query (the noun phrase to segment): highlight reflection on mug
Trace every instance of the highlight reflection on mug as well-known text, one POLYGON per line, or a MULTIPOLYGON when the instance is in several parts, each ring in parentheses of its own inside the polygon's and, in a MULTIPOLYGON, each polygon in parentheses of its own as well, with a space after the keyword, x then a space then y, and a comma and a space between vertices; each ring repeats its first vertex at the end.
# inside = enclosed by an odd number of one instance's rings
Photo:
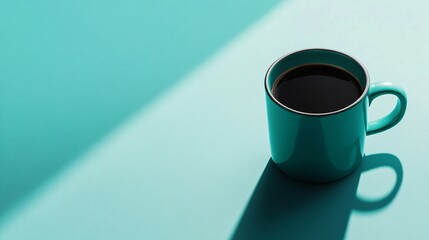
POLYGON ((232 239, 344 239, 347 226, 352 210, 367 211, 380 210, 392 202, 399 190, 403 177, 402 165, 397 157, 391 154, 384 153, 366 156, 359 167, 350 175, 339 181, 323 184, 314 184, 293 180, 280 171, 271 159, 268 163, 256 187, 241 219, 233 235, 232 239), (380 199, 373 201, 363 200, 356 194, 361 173, 381 167, 388 167, 393 169, 396 174, 395 185, 389 194, 380 199))

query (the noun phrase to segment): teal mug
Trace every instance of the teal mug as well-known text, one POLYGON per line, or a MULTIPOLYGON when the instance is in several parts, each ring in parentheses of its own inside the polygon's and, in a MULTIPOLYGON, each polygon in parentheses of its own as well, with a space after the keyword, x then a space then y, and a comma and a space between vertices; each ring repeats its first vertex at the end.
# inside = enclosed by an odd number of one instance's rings
POLYGON ((382 82, 370 84, 369 76, 363 65, 350 56, 337 51, 326 49, 306 49, 285 55, 273 63, 269 68, 265 77, 265 86, 270 144, 272 159, 281 170, 291 177, 300 180, 312 182, 330 182, 346 176, 358 167, 364 156, 364 149, 365 137, 388 129, 394 126, 401 120, 405 113, 407 102, 406 94, 402 88, 390 82, 382 82), (350 105, 332 112, 314 113, 309 113, 296 110, 284 105, 274 97, 272 91, 275 81, 286 71, 306 64, 324 64, 343 69, 353 75, 361 84, 363 91, 359 98, 350 105), (367 115, 368 107, 375 98, 385 94, 393 94, 398 99, 395 107, 389 114, 378 120, 368 123, 367 115))

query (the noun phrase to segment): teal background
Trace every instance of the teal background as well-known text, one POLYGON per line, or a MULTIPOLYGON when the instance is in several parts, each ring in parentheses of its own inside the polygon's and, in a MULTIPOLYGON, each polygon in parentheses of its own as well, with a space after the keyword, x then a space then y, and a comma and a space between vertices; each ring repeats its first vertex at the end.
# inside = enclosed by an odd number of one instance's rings
MULTIPOLYGON (((409 101, 406 116, 397 126, 388 131, 367 137, 365 148, 367 155, 382 154, 378 161, 400 159, 403 171, 403 180, 395 198, 376 210, 361 211, 341 204, 341 223, 330 235, 350 239, 426 239, 429 231, 425 223, 429 214, 427 184, 429 168, 424 138, 428 130, 427 82, 429 29, 428 3, 424 1, 327 1, 312 0, 266 1, 257 4, 244 1, 212 2, 176 1, 53 1, 45 0, 33 2, 4 0, 0 2, 0 239, 226 239, 234 235, 244 221, 243 214, 254 209, 251 199, 272 193, 260 194, 257 186, 265 182, 263 177, 270 160, 263 82, 264 73, 270 64, 284 53, 311 47, 331 48, 353 55, 366 65, 373 81, 395 81, 405 88, 409 101)), ((334 187, 335 191, 320 191, 327 203, 346 193, 370 200, 382 199, 398 186, 398 170, 386 163, 382 166, 358 175, 358 184, 334 187)), ((369 119, 381 117, 394 107, 394 99, 384 96, 375 100, 369 112, 369 119)), ((337 205, 315 204, 313 210, 322 214, 321 219, 336 219, 324 214, 325 208, 334 210, 337 205)), ((288 223, 288 212, 275 218, 274 231, 288 223)), ((299 227, 317 232, 303 222, 299 227)), ((303 210, 289 206, 286 201, 282 208, 303 210)), ((313 213, 299 214, 304 219, 313 213)))

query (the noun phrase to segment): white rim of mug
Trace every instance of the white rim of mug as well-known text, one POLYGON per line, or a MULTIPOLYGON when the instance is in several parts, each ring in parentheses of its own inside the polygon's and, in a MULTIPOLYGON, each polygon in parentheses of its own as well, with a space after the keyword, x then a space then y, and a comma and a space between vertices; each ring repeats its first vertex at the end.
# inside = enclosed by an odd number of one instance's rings
MULTIPOLYGON (((310 116, 322 116, 331 115, 345 111, 350 108, 358 104, 366 96, 369 89, 370 82, 369 75, 366 69, 362 63, 355 58, 345 53, 330 49, 324 48, 307 48, 309 49, 304 49, 288 53, 279 58, 274 62, 271 65, 268 69, 265 76, 265 89, 267 93, 274 102, 281 107, 287 110, 298 114, 310 116), (281 103, 273 96, 271 91, 268 85, 268 76, 270 75, 271 71, 276 64, 288 56, 302 52, 309 51, 313 50, 318 50, 335 52, 345 56, 356 62, 363 70, 365 75, 366 81, 365 87, 360 97, 351 104, 345 107, 335 111, 320 113, 312 113, 299 111, 292 108, 288 107, 281 103)), ((327 64, 335 67, 343 69, 342 67, 332 64, 327 64)), ((313 63, 316 64, 324 64, 322 63, 313 63)), ((352 75, 357 78, 353 73, 352 75)), ((306 64, 302 64, 301 66, 306 64)))

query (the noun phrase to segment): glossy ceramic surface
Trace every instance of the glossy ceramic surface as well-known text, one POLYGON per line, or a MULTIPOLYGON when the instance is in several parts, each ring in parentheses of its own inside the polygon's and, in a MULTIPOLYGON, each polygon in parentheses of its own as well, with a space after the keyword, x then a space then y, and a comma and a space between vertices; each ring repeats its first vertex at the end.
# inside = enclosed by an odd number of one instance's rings
POLYGON ((364 154, 365 136, 391 128, 400 121, 405 112, 407 102, 405 93, 402 88, 391 83, 387 82, 370 85, 369 76, 364 68, 358 61, 347 55, 336 51, 325 49, 308 49, 286 55, 275 62, 269 69, 266 75, 265 83, 269 131, 272 159, 282 171, 294 178, 306 181, 317 182, 327 182, 339 179, 349 174, 360 164, 364 154), (300 112, 283 105, 276 100, 271 93, 272 86, 277 78, 285 71, 298 66, 311 63, 328 64, 337 66, 353 74, 359 81, 364 90, 360 98, 351 105, 333 112, 317 114, 300 112), (367 113, 368 105, 377 97, 384 94, 392 94, 398 97, 398 101, 393 111, 384 118, 368 124, 367 113))

